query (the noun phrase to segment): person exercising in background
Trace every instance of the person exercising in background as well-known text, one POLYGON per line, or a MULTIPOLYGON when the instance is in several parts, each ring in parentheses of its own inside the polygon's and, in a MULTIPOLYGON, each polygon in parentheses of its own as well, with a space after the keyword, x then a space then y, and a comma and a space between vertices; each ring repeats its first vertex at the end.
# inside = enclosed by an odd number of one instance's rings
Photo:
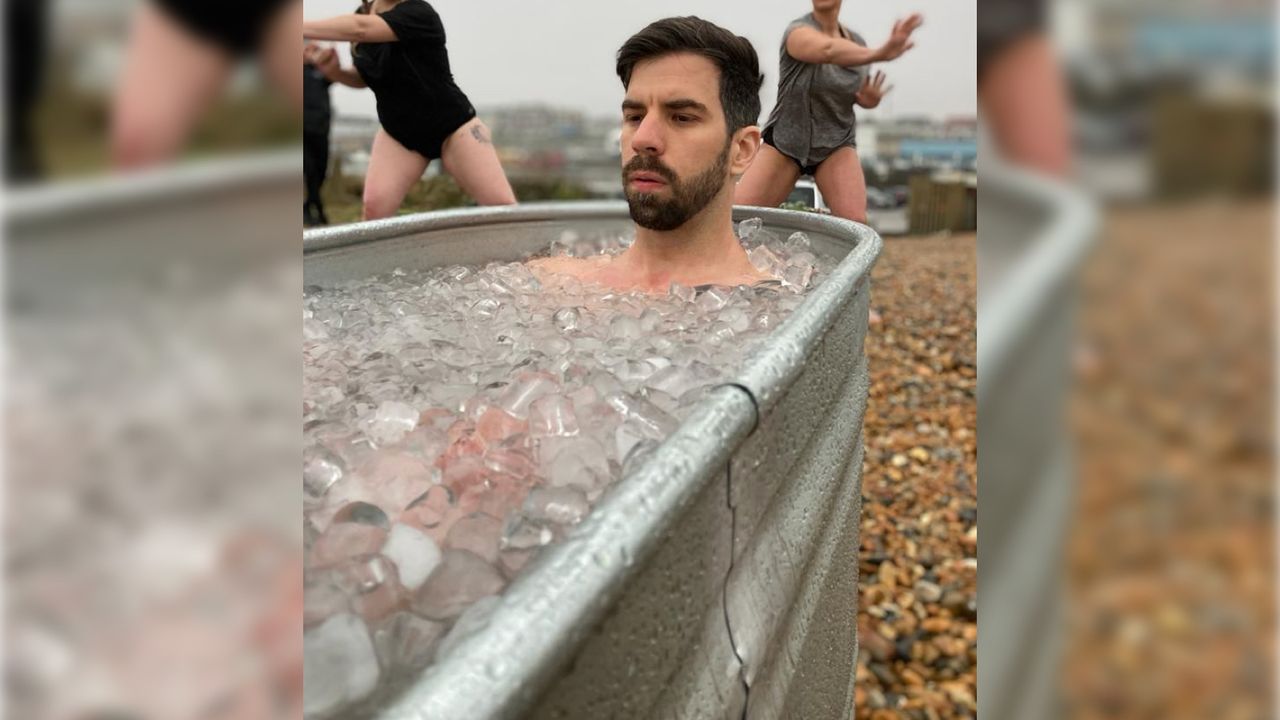
POLYGON ((993 142, 1002 156, 1014 164, 1053 176, 1064 177, 1070 175, 1072 163, 1069 97, 1065 76, 1046 30, 1046 8, 1043 0, 978 0, 978 101, 993 142))
POLYGON ((488 128, 479 119, 471 102, 453 80, 442 21, 431 5, 423 0, 378 0, 363 3, 355 13, 330 18, 303 21, 303 36, 309 40, 351 41, 354 71, 342 67, 335 52, 326 53, 318 65, 332 80, 356 88, 370 87, 377 100, 377 112, 381 127, 374 139, 363 195, 363 216, 366 220, 394 215, 412 186, 421 178, 429 162, 438 158, 463 191, 481 205, 511 205, 517 201, 493 146, 488 128))
POLYGON ((145 0, 138 5, 131 28, 123 70, 113 100, 110 123, 111 166, 119 170, 137 169, 171 161, 183 150, 193 129, 218 95, 224 91, 239 61, 257 54, 267 77, 297 109, 302 105, 302 88, 296 73, 301 44, 296 34, 302 11, 302 0, 224 0, 218 3, 201 0, 145 0))
POLYGON ((331 106, 329 89, 332 82, 315 64, 317 58, 321 57, 326 49, 314 43, 309 43, 304 47, 303 83, 304 97, 303 120, 303 161, 306 196, 304 203, 304 226, 327 225, 329 221, 324 210, 321 192, 328 168, 331 115, 331 106))
POLYGON ((33 127, 35 110, 40 98, 47 61, 47 33, 49 9, 45 0, 8 0, 5 6, 5 57, 6 103, 4 107, 5 125, 5 180, 8 185, 39 181, 43 176, 43 162, 33 127))
POLYGON ((912 47, 911 34, 924 22, 918 13, 894 24, 888 40, 877 48, 868 47, 865 40, 839 21, 841 0, 812 0, 813 11, 791 22, 784 33, 780 51, 778 92, 775 107, 762 133, 765 146, 736 189, 736 204, 776 207, 786 199, 802 173, 812 176, 835 216, 866 223, 866 184, 856 146, 855 106, 876 108, 886 91, 883 74, 868 75, 869 64, 896 59, 912 47))

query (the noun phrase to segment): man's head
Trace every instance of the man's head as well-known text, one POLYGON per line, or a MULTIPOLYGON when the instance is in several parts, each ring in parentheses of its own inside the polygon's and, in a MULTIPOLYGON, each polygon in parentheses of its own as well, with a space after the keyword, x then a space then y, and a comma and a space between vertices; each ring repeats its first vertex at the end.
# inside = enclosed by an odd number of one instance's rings
POLYGON ((697 17, 658 20, 629 39, 618 52, 617 71, 624 87, 622 149, 624 187, 634 221, 642 227, 665 232, 681 226, 723 193, 732 194, 731 178, 744 173, 759 147, 760 132, 756 124, 760 111, 759 90, 762 79, 757 56, 749 41, 697 17))

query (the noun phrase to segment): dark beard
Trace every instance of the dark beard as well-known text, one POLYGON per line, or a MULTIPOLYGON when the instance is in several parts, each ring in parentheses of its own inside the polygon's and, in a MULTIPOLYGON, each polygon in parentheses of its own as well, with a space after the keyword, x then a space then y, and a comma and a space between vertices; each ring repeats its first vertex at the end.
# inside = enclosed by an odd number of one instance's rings
POLYGON ((724 150, 710 168, 686 181, 681 180, 668 168, 655 158, 647 155, 636 155, 623 169, 623 182, 631 218, 638 226, 655 231, 670 231, 680 227, 705 208, 724 186, 729 157, 730 143, 726 143, 724 150), (627 180, 629 174, 641 171, 651 172, 659 175, 667 182, 671 192, 671 199, 662 198, 658 193, 633 192, 627 180))

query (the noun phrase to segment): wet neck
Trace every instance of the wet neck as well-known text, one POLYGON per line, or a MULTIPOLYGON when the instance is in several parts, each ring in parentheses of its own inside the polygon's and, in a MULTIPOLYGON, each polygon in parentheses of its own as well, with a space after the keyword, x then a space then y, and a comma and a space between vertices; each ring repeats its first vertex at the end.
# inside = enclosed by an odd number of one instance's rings
POLYGON ((742 272, 746 257, 734 232, 730 197, 725 196, 718 198, 679 228, 663 232, 638 227, 635 241, 623 257, 636 277, 650 287, 665 288, 672 282, 690 286, 707 282, 714 278, 742 272))

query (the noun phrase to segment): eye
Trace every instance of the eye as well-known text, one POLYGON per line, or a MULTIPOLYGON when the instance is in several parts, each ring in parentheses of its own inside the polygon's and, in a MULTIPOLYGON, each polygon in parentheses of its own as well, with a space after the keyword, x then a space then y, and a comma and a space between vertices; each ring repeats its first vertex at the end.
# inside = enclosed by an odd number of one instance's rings
POLYGON ((629 123, 637 123, 641 121, 643 117, 642 115, 635 113, 624 113, 624 122, 629 123))
POLYGON ((690 123, 696 121, 696 119, 694 116, 685 114, 677 114, 672 118, 678 123, 690 123))

